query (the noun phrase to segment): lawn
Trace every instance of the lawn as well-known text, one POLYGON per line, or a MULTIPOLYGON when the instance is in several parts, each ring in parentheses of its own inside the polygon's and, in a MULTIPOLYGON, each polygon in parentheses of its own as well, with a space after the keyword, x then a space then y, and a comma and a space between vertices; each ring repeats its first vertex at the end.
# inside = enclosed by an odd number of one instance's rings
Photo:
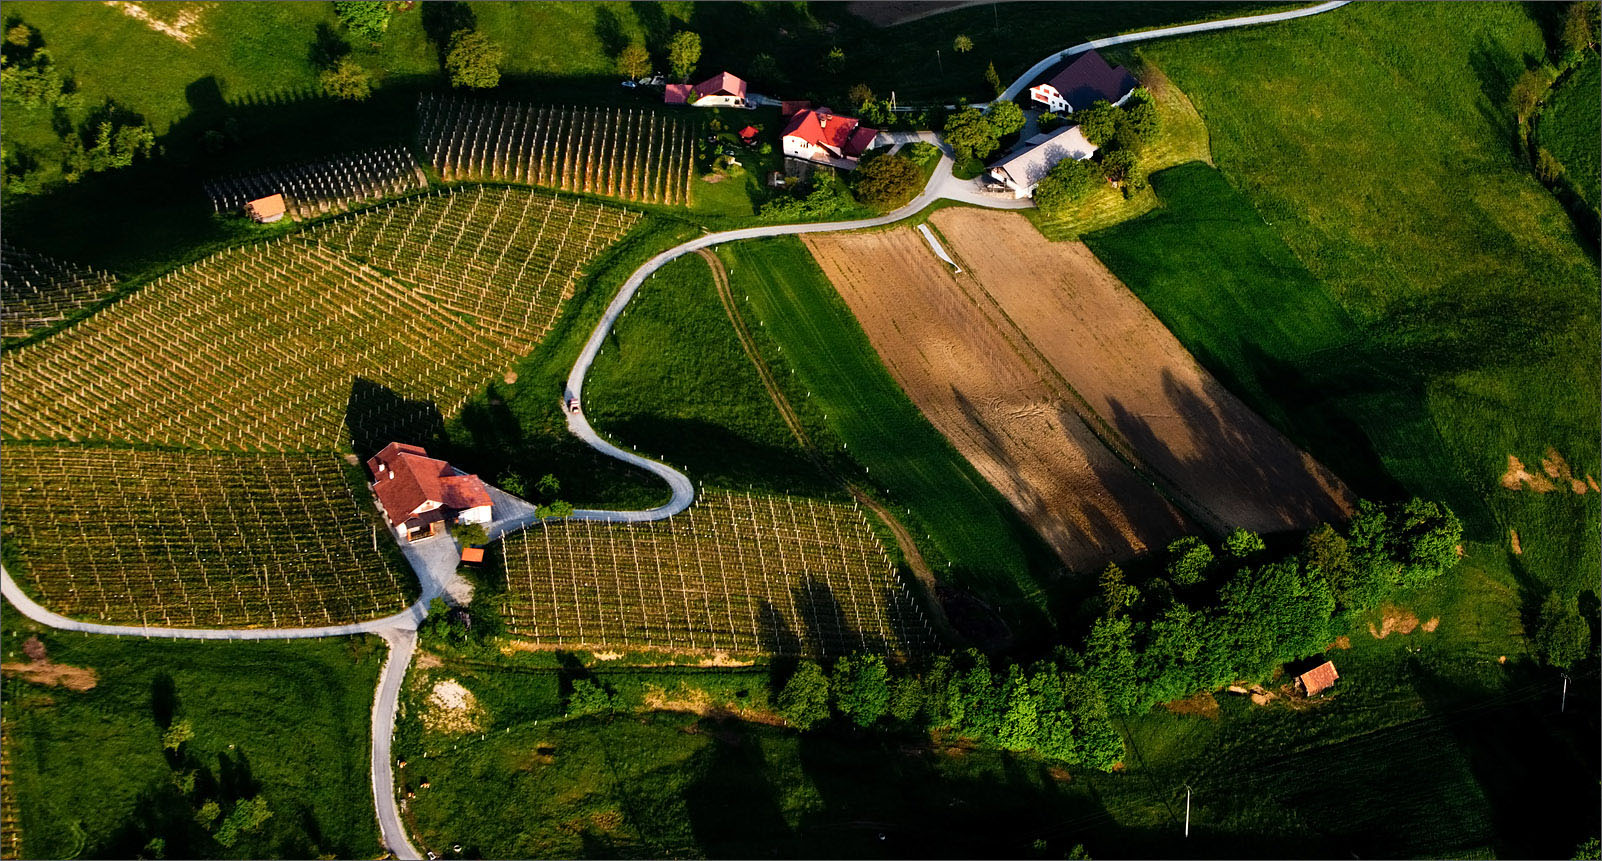
POLYGON ((1167 209, 1086 237, 1092 247, 1210 369, 1365 494, 1410 492, 1447 500, 1465 520, 1472 540, 1506 548, 1510 529, 1519 531, 1523 552, 1509 563, 1536 579, 1524 585, 1532 601, 1548 586, 1572 593, 1595 588, 1598 494, 1574 494, 1563 474, 1598 476, 1598 271, 1566 214, 1513 150, 1513 119, 1503 107, 1512 80, 1546 51, 1541 29, 1519 5, 1478 5, 1471 16, 1443 5, 1355 5, 1301 22, 1146 45, 1141 52, 1190 96, 1212 133, 1213 154, 1227 184, 1199 165, 1160 174, 1154 186, 1167 209), (1560 489, 1542 494, 1499 487, 1512 455, 1540 474, 1547 456, 1560 489))
POLYGON ((43 629, 17 614, 5 607, 6 725, 25 858, 136 857, 153 837, 165 837, 167 857, 372 857, 380 850, 368 774, 369 716, 382 653, 377 638, 263 643, 218 643, 151 641, 70 634, 43 629), (194 794, 187 797, 162 745, 163 721, 189 721, 195 733, 182 752, 195 771, 195 794, 221 800, 224 817, 234 799, 258 790, 273 814, 261 831, 226 849, 194 824, 194 794), (99 681, 90 691, 78 692, 21 681, 8 672, 12 662, 26 661, 21 648, 30 634, 40 637, 52 662, 94 669, 99 681))
POLYGON ((723 246, 718 252, 730 269, 731 289, 756 336, 760 347, 819 448, 834 454, 838 470, 877 489, 920 541, 931 565, 943 579, 1000 606, 1013 624, 1038 625, 1044 601, 1045 574, 1054 567, 1038 538, 1019 521, 1009 506, 927 421, 886 372, 855 319, 799 239, 784 237, 723 246))
POLYGON ((1537 143, 1552 153, 1564 167, 1568 179, 1573 184, 1582 200, 1594 210, 1599 207, 1599 197, 1602 193, 1602 181, 1599 177, 1599 149, 1596 142, 1602 135, 1602 110, 1595 95, 1602 90, 1602 65, 1596 52, 1586 52, 1584 60, 1553 92, 1539 115, 1537 130, 1537 143))

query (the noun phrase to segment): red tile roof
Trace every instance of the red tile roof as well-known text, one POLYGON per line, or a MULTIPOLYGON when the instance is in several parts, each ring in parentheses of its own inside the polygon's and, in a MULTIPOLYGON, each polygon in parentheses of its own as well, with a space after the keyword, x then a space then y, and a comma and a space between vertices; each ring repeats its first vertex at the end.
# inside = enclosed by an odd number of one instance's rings
POLYGON ((694 89, 697 95, 701 96, 720 95, 730 95, 744 98, 747 93, 747 83, 743 80, 725 71, 696 85, 694 89))
POLYGON ((848 157, 860 156, 877 134, 877 130, 860 126, 857 119, 835 115, 824 108, 816 110, 803 110, 793 115, 782 134, 786 136, 793 136, 813 145, 822 145, 848 157))
POLYGON ((669 84, 665 86, 664 97, 664 103, 669 104, 685 104, 689 101, 689 97, 693 91, 692 85, 684 84, 669 84))
POLYGON ((1306 696, 1313 696, 1330 688, 1339 677, 1338 673, 1332 662, 1327 661, 1322 664, 1300 675, 1298 679, 1302 684, 1306 696))
POLYGON ((492 504, 486 487, 476 476, 459 474, 446 462, 427 457, 424 448, 392 442, 367 462, 375 479, 373 488, 391 523, 397 526, 407 521, 416 509, 431 502, 450 509, 463 510, 492 504))
POLYGON ((739 132, 739 136, 743 138, 751 138, 760 133, 760 130, 753 126, 748 126, 739 132))
POLYGON ((1139 82, 1123 67, 1111 67, 1096 51, 1092 50, 1082 55, 1049 81, 1049 85, 1055 88, 1074 110, 1090 107, 1097 100, 1117 101, 1137 86, 1139 82))

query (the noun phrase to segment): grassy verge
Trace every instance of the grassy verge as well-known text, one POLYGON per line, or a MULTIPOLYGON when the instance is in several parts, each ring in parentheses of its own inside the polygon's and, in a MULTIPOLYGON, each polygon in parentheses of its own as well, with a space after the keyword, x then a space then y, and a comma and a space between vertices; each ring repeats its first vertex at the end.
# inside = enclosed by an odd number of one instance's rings
POLYGON ((1602 108, 1595 97, 1602 88, 1602 61, 1597 53, 1588 51, 1580 64, 1557 88, 1541 111, 1536 136, 1539 145, 1551 152, 1563 166, 1566 177, 1582 200, 1594 211, 1602 205, 1602 177, 1599 173, 1599 149, 1596 143, 1602 135, 1602 108))
POLYGON ((1087 238, 1091 245, 1203 362, 1272 419, 1300 413, 1289 428, 1364 493, 1388 484, 1447 501, 1462 514, 1474 540, 1507 549, 1510 528, 1524 539, 1513 569, 1529 573, 1532 599, 1548 586, 1572 592, 1595 588, 1598 495, 1592 492, 1508 490, 1499 486, 1511 454, 1538 472, 1549 447, 1576 477, 1598 474, 1596 369, 1598 365, 1597 267, 1574 234, 1571 220, 1515 153, 1505 94, 1522 70, 1545 55, 1541 29, 1519 6, 1487 5, 1465 16, 1438 6, 1354 6, 1292 24, 1151 44, 1142 52, 1188 94, 1212 131, 1214 156, 1233 191, 1198 167, 1180 168, 1156 188, 1170 208, 1087 238), (1324 433, 1310 425, 1321 414, 1324 433))
POLYGON ((67 634, 38 627, 5 607, 5 662, 24 661, 22 642, 34 634, 45 644, 50 662, 93 669, 98 678, 94 688, 81 692, 22 681, 8 671, 3 690, 25 858, 136 857, 153 837, 165 838, 168 857, 371 857, 380 850, 368 777, 369 715, 382 653, 377 638, 269 643, 214 643, 149 641, 67 634), (258 834, 247 834, 231 848, 220 845, 193 821, 197 797, 219 800, 225 818, 235 798, 255 792, 265 799, 272 814, 258 834), (195 734, 182 751, 198 769, 192 789, 186 793, 162 748, 163 720, 188 721, 195 734))
POLYGON ((1053 568, 1037 540, 1000 497, 923 417, 882 366, 861 328, 800 241, 789 236, 722 247, 719 251, 730 271, 731 288, 775 374, 820 450, 836 452, 837 469, 877 489, 920 541, 931 567, 950 583, 968 588, 987 600, 1004 606, 1011 622, 1037 625, 1045 602, 1042 575, 1053 568))

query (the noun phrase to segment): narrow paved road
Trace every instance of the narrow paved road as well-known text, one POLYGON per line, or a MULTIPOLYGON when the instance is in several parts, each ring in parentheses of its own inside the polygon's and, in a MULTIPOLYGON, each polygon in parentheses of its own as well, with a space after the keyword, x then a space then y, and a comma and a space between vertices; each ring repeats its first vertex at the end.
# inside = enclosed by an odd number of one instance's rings
MULTIPOLYGON (((417 859, 422 857, 406 836, 395 798, 391 744, 400 688, 416 646, 416 632, 431 600, 443 594, 456 594, 461 585, 455 574, 456 545, 443 536, 403 548, 423 587, 422 597, 402 613, 365 622, 312 628, 206 629, 105 625, 74 620, 49 611, 27 596, 0 565, 0 593, 29 619, 54 628, 98 634, 213 640, 273 640, 368 634, 383 636, 390 648, 376 691, 372 719, 371 768, 372 788, 384 846, 400 859, 417 859)), ((924 191, 907 205, 881 216, 853 221, 761 226, 708 234, 658 254, 631 275, 609 305, 568 376, 563 403, 570 431, 604 454, 656 474, 667 482, 673 494, 665 505, 642 511, 578 510, 572 518, 605 522, 642 522, 664 519, 685 510, 694 500, 693 484, 686 475, 660 462, 624 450, 600 437, 580 411, 568 411, 567 403, 582 396, 584 380, 609 331, 647 278, 678 257, 728 242, 775 236, 855 230, 888 225, 913 215, 940 198, 993 208, 1018 209, 1033 203, 980 193, 975 182, 953 177, 951 152, 933 132, 886 133, 892 140, 926 139, 942 149, 941 159, 924 191)), ((1062 59, 1100 47, 1295 19, 1336 9, 1350 0, 1336 0, 1301 9, 1158 29, 1085 42, 1045 58, 1022 75, 999 98, 1014 99, 1039 75, 1062 59)), ((509 505, 488 530, 496 538, 538 522, 530 505, 509 497, 522 505, 509 505)))

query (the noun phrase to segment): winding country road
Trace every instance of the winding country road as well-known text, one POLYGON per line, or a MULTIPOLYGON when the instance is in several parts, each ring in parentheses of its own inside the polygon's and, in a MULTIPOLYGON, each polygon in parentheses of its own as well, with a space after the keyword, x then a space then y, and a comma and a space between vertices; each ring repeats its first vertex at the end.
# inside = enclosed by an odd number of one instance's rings
MULTIPOLYGON (((434 597, 457 594, 462 584, 455 574, 457 547, 448 536, 437 536, 402 548, 422 584, 422 596, 402 613, 363 622, 311 628, 206 629, 108 625, 73 620, 46 609, 28 596, 0 565, 0 593, 27 618, 52 628, 104 635, 206 640, 276 640, 371 634, 383 637, 389 648, 375 693, 372 716, 371 785, 383 845, 399 859, 422 858, 407 836, 396 801, 391 745, 400 690, 417 644, 417 629, 434 597)), ((562 405, 570 431, 599 452, 657 475, 670 485, 671 497, 663 506, 640 511, 578 510, 570 518, 611 523, 645 522, 668 518, 688 508, 694 502, 694 486, 688 476, 663 463, 623 449, 601 437, 581 411, 567 410, 570 401, 581 398, 586 377, 608 334, 639 289, 661 267, 682 256, 725 243, 766 237, 857 230, 888 225, 916 214, 937 200, 946 199, 992 208, 1013 209, 1030 207, 1031 201, 981 194, 975 181, 953 177, 951 152, 933 132, 883 133, 876 144, 922 139, 938 145, 943 155, 924 191, 906 205, 881 216, 851 221, 760 226, 704 235, 654 256, 630 276, 609 305, 585 345, 567 379, 562 405)), ((1295 10, 1157 29, 1088 41, 1050 55, 1025 72, 1002 93, 998 100, 1015 99, 1034 79, 1064 59, 1092 49, 1168 37, 1292 20, 1337 9, 1350 0, 1336 0, 1295 10)), ((538 522, 532 505, 496 491, 501 512, 487 530, 494 539, 538 522)))

